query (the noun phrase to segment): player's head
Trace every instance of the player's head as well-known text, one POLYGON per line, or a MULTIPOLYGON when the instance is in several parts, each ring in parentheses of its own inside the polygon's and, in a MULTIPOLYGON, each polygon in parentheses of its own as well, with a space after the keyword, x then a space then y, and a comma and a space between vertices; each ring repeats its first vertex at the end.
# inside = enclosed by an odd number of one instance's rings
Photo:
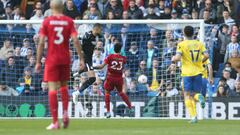
POLYGON ((101 24, 97 23, 95 25, 94 23, 93 30, 93 34, 96 35, 100 35, 102 30, 102 28, 101 24))
POLYGON ((191 26, 186 26, 184 29, 184 35, 187 37, 192 37, 194 34, 194 28, 191 26))
POLYGON ((62 12, 63 10, 63 1, 61 0, 51 0, 50 2, 50 6, 53 11, 57 11, 62 12))
POLYGON ((114 46, 114 52, 116 53, 120 53, 121 51, 122 45, 120 43, 116 43, 114 46))

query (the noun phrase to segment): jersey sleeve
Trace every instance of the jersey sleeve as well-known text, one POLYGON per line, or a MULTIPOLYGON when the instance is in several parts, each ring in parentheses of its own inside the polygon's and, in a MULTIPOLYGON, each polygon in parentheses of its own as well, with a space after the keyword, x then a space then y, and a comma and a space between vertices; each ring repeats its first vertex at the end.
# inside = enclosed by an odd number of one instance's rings
POLYGON ((109 56, 104 59, 104 63, 108 65, 110 60, 110 56, 109 56))
POLYGON ((70 20, 70 30, 71 36, 77 36, 77 32, 74 26, 74 24, 73 20, 70 20))
POLYGON ((182 55, 182 48, 181 44, 179 44, 177 45, 177 49, 176 53, 182 55))
POLYGON ((47 32, 48 34, 47 30, 48 24, 47 25, 47 20, 45 19, 42 24, 39 31, 39 35, 42 36, 47 36, 47 32))

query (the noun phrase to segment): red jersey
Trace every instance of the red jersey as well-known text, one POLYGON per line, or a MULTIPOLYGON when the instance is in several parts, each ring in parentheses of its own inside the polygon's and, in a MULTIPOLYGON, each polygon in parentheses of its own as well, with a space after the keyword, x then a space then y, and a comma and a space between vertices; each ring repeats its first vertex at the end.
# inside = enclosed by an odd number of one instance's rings
POLYGON ((45 19, 44 20, 41 27, 39 32, 40 36, 46 36, 48 40, 48 49, 46 61, 46 64, 59 65, 70 64, 69 44, 69 40, 71 36, 76 34, 77 36, 77 33, 74 27, 74 23, 72 19, 66 16, 62 15, 58 16, 51 16, 45 19))
POLYGON ((126 62, 126 57, 122 56, 119 54, 112 54, 108 56, 104 61, 104 63, 108 65, 107 70, 107 77, 118 77, 116 78, 120 77, 122 78, 123 71, 123 67, 126 62))

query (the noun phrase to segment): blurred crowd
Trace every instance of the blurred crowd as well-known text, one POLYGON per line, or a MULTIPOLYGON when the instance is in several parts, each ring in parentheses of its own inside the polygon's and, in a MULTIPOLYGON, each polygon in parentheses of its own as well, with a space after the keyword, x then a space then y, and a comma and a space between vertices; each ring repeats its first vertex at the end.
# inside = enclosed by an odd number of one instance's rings
MULTIPOLYGON (((140 0, 64 0, 64 14, 76 20, 93 20, 104 19, 108 20, 121 19, 189 19, 202 19, 206 22, 205 35, 205 43, 210 55, 210 60, 213 67, 215 81, 214 84, 213 96, 240 96, 240 35, 239 30, 240 14, 240 0, 140 0)), ((153 96, 157 94, 169 97, 181 94, 181 89, 180 64, 176 67, 171 66, 171 58, 176 52, 176 45, 183 40, 182 31, 178 29, 161 30, 161 29, 146 25, 132 25, 124 24, 107 24, 103 25, 103 30, 100 37, 96 43, 93 58, 93 65, 97 65, 103 63, 104 58, 111 52, 115 43, 120 42, 123 46, 122 54, 127 56, 127 64, 124 71, 124 77, 125 81, 124 92, 135 95, 144 95, 153 96)), ((48 92, 47 83, 42 81, 43 75, 43 71, 39 74, 34 73, 34 67, 36 60, 36 48, 38 44, 38 32, 41 25, 19 24, 17 25, 9 24, 7 25, 0 25, 0 95, 12 96, 25 95, 47 95, 48 92)), ((0 0, 0 19, 5 20, 41 20, 51 15, 51 9, 49 9, 50 0, 0 0)), ((69 94, 78 89, 87 77, 85 74, 78 75, 79 63, 74 49, 68 51, 72 53, 71 82, 69 94)), ((103 86, 106 70, 96 71, 97 81, 82 94, 88 94, 94 96, 100 96, 104 95, 103 86)), ((84 37, 85 33, 92 30, 92 25, 86 24, 76 24, 80 40, 84 37)), ((44 69, 45 57, 41 57, 42 69, 44 69)), ((198 27, 196 29, 195 38, 199 37, 198 27)), ((47 43, 45 47, 47 50, 47 43)))

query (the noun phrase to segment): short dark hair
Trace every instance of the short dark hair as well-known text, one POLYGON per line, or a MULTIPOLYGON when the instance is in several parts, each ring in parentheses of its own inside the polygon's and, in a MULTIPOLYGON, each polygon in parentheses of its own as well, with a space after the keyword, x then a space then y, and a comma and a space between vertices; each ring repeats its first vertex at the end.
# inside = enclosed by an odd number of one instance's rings
POLYGON ((116 53, 120 53, 121 51, 122 45, 120 43, 116 43, 114 46, 114 52, 116 53))
POLYGON ((188 37, 192 37, 194 33, 194 28, 193 27, 188 25, 189 26, 185 26, 184 30, 184 34, 188 37))
POLYGON ((93 28, 102 28, 102 25, 99 23, 95 23, 97 24, 94 24, 93 28))

